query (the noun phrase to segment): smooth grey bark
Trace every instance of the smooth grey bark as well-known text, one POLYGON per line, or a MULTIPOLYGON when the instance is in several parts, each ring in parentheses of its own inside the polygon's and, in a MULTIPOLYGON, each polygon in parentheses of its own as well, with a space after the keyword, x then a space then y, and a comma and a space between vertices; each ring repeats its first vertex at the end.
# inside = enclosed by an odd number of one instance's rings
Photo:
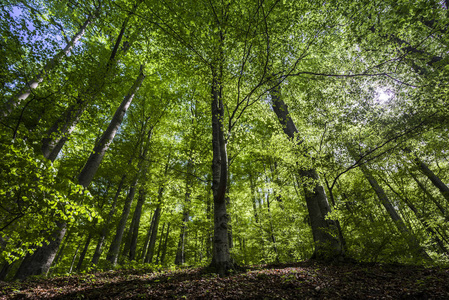
MULTIPOLYGON (((382 205, 385 209, 395 225, 401 234, 403 234, 411 250, 416 252, 418 256, 425 260, 431 261, 431 259, 414 235, 408 228, 391 203, 383 188, 379 185, 377 181, 368 169, 364 164, 360 164, 359 166, 363 174, 368 181, 375 192, 382 205)), ((348 146, 348 151, 354 160, 357 160, 357 154, 348 146)))
MULTIPOLYGON (((312 230, 315 247, 313 258, 320 259, 334 259, 344 256, 344 250, 342 236, 331 234, 338 233, 337 225, 335 220, 326 219, 326 217, 331 211, 325 191, 320 182, 318 174, 313 167, 308 169, 299 169, 299 178, 304 179, 303 187, 312 230)), ((299 133, 292 119, 289 114, 288 107, 281 98, 279 87, 276 87, 271 90, 272 108, 283 128, 284 133, 294 142, 299 146, 302 142, 299 133)))
POLYGON ((19 106, 22 101, 28 98, 32 91, 38 87, 41 82, 48 76, 48 73, 52 71, 59 63, 64 57, 68 56, 73 48, 76 44, 83 36, 87 28, 94 20, 97 16, 100 10, 101 4, 100 4, 94 13, 89 15, 88 17, 76 34, 72 38, 66 46, 52 58, 46 63, 42 70, 17 93, 8 100, 1 111, 0 117, 0 121, 4 119, 11 114, 15 107, 19 106))
POLYGON ((228 234, 229 236, 229 215, 227 214, 226 199, 226 193, 228 182, 228 159, 223 125, 224 117, 224 108, 222 100, 221 72, 217 75, 217 70, 212 69, 212 97, 211 101, 212 117, 212 142, 213 150, 212 173, 212 187, 214 203, 214 235, 211 267, 215 268, 217 272, 220 276, 224 276, 229 270, 235 268, 230 256, 228 234))
POLYGON ((38 275, 47 274, 54 259, 61 243, 63 239, 67 229, 67 223, 63 222, 57 222, 58 229, 54 233, 52 239, 48 243, 41 247, 37 248, 33 254, 29 256, 27 256, 21 264, 14 278, 15 279, 23 280, 29 276, 34 275, 38 275))
POLYGON ((141 85, 145 77, 143 70, 143 64, 140 69, 139 75, 116 111, 109 125, 98 141, 84 167, 78 177, 78 182, 85 187, 89 185, 98 169, 103 158, 106 152, 113 140, 132 101, 134 97, 141 85))
POLYGON ((102 252, 102 249, 104 242, 108 235, 110 231, 109 227, 115 213, 118 198, 123 188, 124 182, 126 178, 126 174, 124 175, 123 175, 121 179, 114 197, 112 205, 105 223, 104 224, 101 230, 100 236, 93 256, 92 261, 92 265, 97 265, 101 256, 102 252))
MULTIPOLYGON (((89 88, 85 91, 81 93, 76 102, 68 107, 62 116, 55 121, 48 131, 46 135, 42 140, 42 147, 41 149, 44 156, 52 161, 54 161, 67 140, 75 128, 81 116, 90 103, 94 102, 96 96, 100 91, 105 82, 105 78, 109 76, 113 66, 114 66, 117 61, 116 57, 121 44, 130 18, 135 12, 142 1, 138 0, 123 22, 119 33, 110 56, 104 68, 101 72, 100 82, 97 81, 89 84, 89 88)), ((122 52, 123 54, 127 52, 130 46, 131 45, 127 42, 123 43, 122 52), (128 45, 126 48, 124 44, 128 45)))

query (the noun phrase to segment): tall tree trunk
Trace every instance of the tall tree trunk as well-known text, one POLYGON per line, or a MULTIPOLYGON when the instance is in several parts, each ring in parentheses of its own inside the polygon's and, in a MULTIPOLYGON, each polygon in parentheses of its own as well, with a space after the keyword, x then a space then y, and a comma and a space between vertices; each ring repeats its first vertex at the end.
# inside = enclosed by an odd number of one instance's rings
POLYGON ((85 187, 89 185, 99 167, 102 160, 109 146, 112 142, 133 99, 145 77, 143 70, 143 65, 142 65, 138 76, 132 87, 130 89, 115 113, 108 127, 94 148, 84 167, 78 177, 78 182, 85 187))
POLYGON ((158 205, 156 209, 155 210, 151 226, 151 235, 147 251, 145 258, 145 263, 151 263, 153 259, 154 251, 156 243, 157 237, 158 228, 161 214, 161 208, 163 196, 163 192, 164 188, 160 186, 158 194, 158 205))
MULTIPOLYGON (((131 260, 135 260, 136 254, 138 235, 140 225, 140 221, 142 212, 142 208, 146 198, 146 194, 143 186, 139 190, 139 196, 137 204, 134 212, 133 219, 134 222, 133 226, 130 236, 129 258, 131 260)), ((125 253, 126 255, 126 250, 125 253)))
POLYGON ((85 245, 80 255, 80 257, 78 263, 76 267, 76 271, 81 271, 83 262, 85 258, 87 252, 92 238, 92 233, 89 233, 85 243, 85 245))
MULTIPOLYGON (((413 155, 413 159, 416 164, 418 167, 422 172, 433 184, 440 192, 445 199, 449 202, 449 187, 445 184, 442 181, 423 161, 416 156, 412 154, 413 155)), ((410 149, 406 148, 403 150, 408 153, 412 152, 410 149)))
POLYGON ((267 209, 270 227, 269 234, 270 232, 270 237, 272 241, 275 254, 276 257, 275 258, 276 262, 279 263, 279 255, 277 245, 276 238, 274 234, 274 230, 273 225, 271 212, 270 205, 270 198, 268 193, 267 197, 266 202, 267 200, 267 209))
POLYGON ((156 264, 159 264, 159 261, 162 247, 164 239, 164 232, 166 224, 167 223, 163 223, 162 229, 161 230, 161 234, 160 236, 158 248, 156 258, 156 264))
POLYGON ((447 214, 445 209, 439 202, 428 190, 423 184, 416 176, 413 172, 409 172, 409 173, 412 177, 419 187, 427 196, 437 207, 441 213, 444 217, 446 221, 449 221, 449 217, 447 214))
POLYGON ((212 187, 214 203, 214 229, 213 252, 211 267, 214 267, 220 276, 225 275, 229 270, 234 268, 230 255, 229 249, 228 230, 229 215, 227 213, 226 200, 226 196, 228 173, 228 159, 223 125, 224 117, 224 108, 222 100, 221 72, 217 75, 217 70, 212 69, 212 99, 211 103, 212 109, 212 139, 213 151, 212 174, 212 187))
POLYGON ((170 228, 170 223, 168 223, 167 228, 166 234, 161 256, 160 260, 160 264, 163 265, 164 263, 167 250, 168 238, 169 238, 170 228))
MULTIPOLYGON (((360 164, 359 166, 361 170, 365 177, 368 181, 375 192, 382 205, 385 209, 389 215, 395 225, 401 234, 403 234, 409 246, 411 251, 416 251, 419 257, 430 262, 432 260, 421 246, 419 242, 414 235, 408 228, 391 203, 383 188, 381 187, 368 169, 364 164, 360 164)), ((357 161, 357 154, 348 146, 348 150, 353 159, 357 161)))
POLYGON ((119 224, 117 226, 116 233, 111 244, 106 258, 111 264, 113 266, 117 265, 118 256, 120 249, 120 247, 125 229, 127 220, 130 212, 132 203, 134 198, 136 187, 138 179, 138 175, 136 175, 134 179, 126 199, 119 224))
MULTIPOLYGON (((75 128, 83 112, 95 99, 100 92, 113 67, 117 61, 116 57, 124 36, 124 34, 131 16, 134 14, 142 0, 138 0, 123 22, 120 31, 105 67, 100 69, 101 76, 94 82, 89 83, 87 90, 81 93, 82 97, 81 96, 77 98, 77 102, 67 108, 62 117, 58 118, 48 131, 45 138, 42 141, 42 152, 44 156, 52 161, 54 161, 68 138, 75 128)), ((124 43, 122 49, 123 54, 126 53, 129 48, 124 43)))
POLYGON ((68 272, 70 275, 72 272, 73 268, 76 258, 77 255, 80 247, 81 245, 82 244, 78 244, 78 245, 75 252, 74 256, 73 256, 70 268, 68 272))
POLYGON ((438 246, 443 253, 449 254, 449 250, 447 248, 438 236, 434 229, 432 227, 427 220, 427 218, 420 212, 418 210, 415 206, 406 195, 402 195, 397 191, 384 179, 383 181, 390 189, 392 191, 400 198, 403 200, 403 201, 410 209, 415 215, 417 219, 418 219, 425 229, 429 234, 431 238, 438 246))
MULTIPOLYGON (((336 221, 325 218, 331 211, 324 188, 321 184, 317 171, 313 168, 308 169, 301 169, 299 172, 299 177, 304 180, 303 186, 305 194, 305 198, 310 219, 315 247, 313 257, 317 259, 335 259, 344 255, 344 251, 343 242, 339 236, 336 221)), ((281 98, 279 87, 274 87, 271 92, 272 104, 272 108, 283 128, 284 133, 299 146, 302 142, 299 133, 294 123, 289 114, 288 107, 281 98)))
POLYGON ((107 237, 110 230, 109 226, 112 220, 115 213, 118 198, 120 194, 123 187, 126 176, 126 175, 127 174, 123 175, 121 179, 115 195, 113 201, 111 208, 105 223, 104 224, 101 230, 100 236, 93 256, 92 261, 92 265, 97 265, 101 256, 102 252, 102 248, 105 240, 107 237))
POLYGON ((45 275, 47 274, 54 259, 61 243, 63 239, 67 229, 67 223, 63 222, 57 222, 58 229, 54 232, 51 240, 46 244, 44 246, 38 247, 32 255, 26 257, 21 264, 15 276, 15 279, 23 280, 29 276, 34 275, 45 275))
MULTIPOLYGON (((83 168, 78 177, 78 183, 87 188, 94 176, 109 146, 112 141, 135 94, 139 88, 145 76, 143 73, 143 66, 141 66, 140 72, 134 84, 131 88, 114 115, 108 127, 101 137, 83 168)), ((54 234, 54 238, 46 245, 37 249, 34 254, 22 263, 16 275, 16 279, 23 279, 31 275, 36 275, 47 274, 53 260, 64 236, 66 231, 67 224, 64 220, 57 223, 58 228, 54 234)))
POLYGON ((4 119, 10 115, 14 108, 20 105, 21 101, 26 100, 33 90, 36 89, 39 85, 48 75, 52 70, 56 68, 59 63, 64 57, 68 56, 73 48, 76 44, 83 36, 87 28, 94 20, 97 16, 100 10, 101 4, 100 4, 94 13, 90 14, 86 20, 76 34, 72 38, 66 46, 51 59, 46 63, 42 70, 17 93, 8 100, 1 111, 0 117, 0 121, 4 119))
POLYGON ((150 219, 151 219, 150 227, 148 228, 146 237, 144 243, 143 247, 142 247, 140 255, 138 260, 143 263, 145 262, 146 255, 150 240, 151 236, 152 228, 152 226, 154 222, 154 213, 153 213, 150 219))

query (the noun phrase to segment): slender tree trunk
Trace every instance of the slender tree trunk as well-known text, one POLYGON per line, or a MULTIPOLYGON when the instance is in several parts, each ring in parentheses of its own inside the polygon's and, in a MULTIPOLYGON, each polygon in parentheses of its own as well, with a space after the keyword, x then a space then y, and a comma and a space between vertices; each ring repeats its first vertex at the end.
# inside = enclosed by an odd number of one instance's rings
POLYGON ((135 210, 133 218, 134 222, 134 227, 132 228, 130 242, 129 255, 129 259, 131 260, 135 260, 136 254, 138 235, 138 233, 140 225, 140 221, 142 212, 142 208, 146 198, 146 194, 144 189, 142 186, 139 190, 139 197, 135 210))
POLYGON ((99 167, 102 160, 106 152, 113 140, 132 101, 143 81, 145 77, 143 70, 143 64, 140 69, 139 75, 120 105, 116 111, 108 127, 94 148, 83 169, 78 176, 78 182, 85 187, 89 185, 99 167))
POLYGON ((164 239, 164 232, 166 223, 163 223, 163 225, 161 231, 161 236, 160 236, 158 248, 156 258, 156 264, 159 264, 159 260, 163 243, 164 239))
MULTIPOLYGON (((320 184, 320 180, 317 171, 313 168, 308 169, 301 169, 298 176, 303 179, 305 183, 303 184, 305 195, 315 246, 313 257, 317 259, 335 259, 344 255, 343 241, 338 237, 338 229, 335 221, 325 218, 331 211, 323 186, 320 184), (331 234, 333 231, 337 234, 331 234)), ((287 105, 281 100, 279 86, 271 90, 272 107, 279 121, 283 128, 284 133, 299 146, 302 142, 299 133, 294 123, 289 114, 287 105)))
POLYGON ((159 187, 158 200, 158 205, 154 213, 154 214, 151 226, 151 236, 150 238, 146 256, 145 259, 145 263, 152 263, 157 237, 158 227, 160 219, 161 213, 161 207, 163 195, 163 187, 159 187))
POLYGON ((189 212, 191 189, 191 176, 190 174, 192 170, 192 161, 190 158, 187 165, 186 180, 186 190, 184 199, 183 212, 183 217, 180 235, 175 260, 175 265, 181 265, 185 263, 185 246, 186 232, 187 226, 189 219, 189 212))
MULTIPOLYGON (((425 163, 416 156, 414 156, 413 160, 422 172, 433 184, 440 192, 445 199, 449 202, 449 187, 445 184, 442 181, 427 165, 426 163, 425 163)), ((409 149, 407 148, 406 147, 405 152, 409 153, 413 152, 409 149)))
POLYGON ((73 232, 73 230, 70 230, 65 237, 64 241, 62 245, 57 253, 57 254, 53 262, 53 266, 56 266, 58 263, 62 258, 64 254, 64 251, 68 243, 69 245, 70 241, 70 238, 73 232))
POLYGON ((134 198, 136 187, 138 179, 138 175, 136 175, 134 179, 129 192, 126 200, 124 206, 119 224, 117 226, 116 233, 112 242, 110 246, 109 251, 106 258, 111 264, 113 266, 117 265, 118 255, 120 250, 120 246, 122 241, 123 235, 126 225, 127 220, 130 212, 132 203, 134 198))
POLYGON ((80 257, 78 263, 76 267, 76 271, 81 271, 83 262, 85 258, 87 252, 92 238, 92 233, 89 233, 85 243, 85 245, 80 255, 80 257))
POLYGON ((412 173, 414 172, 409 172, 409 173, 412 177, 419 187, 427 196, 437 207, 447 222, 448 220, 449 222, 449 217, 447 214, 445 209, 439 202, 428 190, 423 184, 421 181, 419 181, 415 174, 412 173))
POLYGON ((403 195, 402 195, 397 191, 395 191, 393 187, 384 179, 383 181, 390 189, 392 191, 399 197, 400 197, 403 201, 410 209, 415 215, 417 219, 418 219, 425 229, 429 234, 431 238, 438 246, 443 253, 449 254, 449 251, 442 241, 440 239, 427 220, 427 218, 420 212, 418 210, 413 204, 407 196, 403 195))
MULTIPOLYGON (((117 38, 110 56, 104 68, 101 68, 100 72, 102 76, 97 77, 95 82, 91 82, 88 89, 82 93, 80 93, 83 97, 78 97, 76 103, 68 107, 61 118, 58 118, 50 128, 42 142, 42 152, 45 157, 53 161, 55 160, 66 141, 75 128, 82 114, 89 105, 89 104, 93 102, 101 90, 105 82, 105 78, 109 76, 111 71, 117 60, 116 58, 130 18, 135 12, 142 1, 138 0, 123 22, 120 32, 117 38)), ((123 53, 126 53, 129 47, 122 46, 123 53)))
POLYGON ((97 265, 101 256, 102 252, 102 248, 105 240, 107 237, 110 230, 109 226, 112 220, 115 213, 118 198, 120 194, 123 187, 126 176, 126 174, 122 176, 122 177, 113 200, 112 206, 105 223, 102 228, 98 242, 92 259, 92 265, 97 265))
POLYGON ((167 229, 165 237, 165 239, 162 251, 160 262, 161 265, 165 264, 164 263, 167 250, 168 238, 169 238, 170 228, 170 223, 167 224, 167 229))
POLYGON ((44 80, 52 70, 56 68, 59 63, 64 57, 68 56, 73 48, 76 44, 83 36, 87 28, 94 20, 97 16, 100 10, 101 5, 99 5, 95 12, 89 15, 87 19, 83 24, 76 34, 75 34, 67 45, 51 59, 47 62, 41 71, 30 81, 26 85, 26 86, 8 100, 1 111, 0 117, 0 121, 4 119, 11 114, 15 107, 19 106, 22 101, 28 98, 32 91, 38 87, 40 83, 44 81, 44 80))
POLYGON ((82 244, 78 244, 77 248, 74 255, 72 259, 71 265, 68 273, 71 274, 73 269, 73 268, 76 258, 77 255, 80 247, 81 245, 82 244))
POLYGON ((150 240, 151 236, 152 229, 152 225, 154 221, 154 213, 153 213, 150 218, 151 220, 150 227, 148 228, 146 236, 143 247, 142 248, 138 260, 143 263, 145 262, 146 255, 150 240))
POLYGON ((272 241, 275 254, 276 258, 275 259, 278 264, 279 262, 279 255, 276 240, 274 233, 271 211, 270 206, 270 198, 268 194, 267 196, 267 208, 269 221, 270 227, 270 237, 272 241))
MULTIPOLYGON (((391 202, 382 187, 378 183, 366 166, 363 164, 359 165, 361 170, 365 177, 368 181, 375 192, 381 203, 389 215, 395 225, 401 234, 403 234, 411 250, 416 252, 422 259, 430 261, 432 260, 421 246, 419 242, 414 235, 408 228, 391 203, 391 202)), ((357 156, 355 152, 348 147, 349 152, 353 159, 357 160, 357 156)))
MULTIPOLYGON (((145 76, 143 73, 143 66, 141 66, 140 72, 134 84, 124 99, 114 115, 108 127, 101 137, 78 177, 78 183, 87 188, 94 176, 103 158, 105 153, 113 139, 134 96, 141 84, 145 76)), ((23 279, 31 275, 36 275, 47 274, 53 260, 65 234, 67 225, 64 221, 57 223, 58 228, 54 234, 54 238, 45 246, 39 247, 33 255, 27 260, 22 263, 16 275, 16 279, 23 279)))

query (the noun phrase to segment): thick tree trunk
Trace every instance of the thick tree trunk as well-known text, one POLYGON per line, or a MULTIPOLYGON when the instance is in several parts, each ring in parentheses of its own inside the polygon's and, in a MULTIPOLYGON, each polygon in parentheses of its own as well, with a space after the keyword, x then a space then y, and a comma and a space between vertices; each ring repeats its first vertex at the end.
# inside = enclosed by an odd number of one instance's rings
MULTIPOLYGON (((320 182, 318 174, 314 168, 304 169, 299 171, 300 178, 304 180, 303 184, 305 195, 315 246, 313 257, 317 259, 334 259, 344 256, 344 251, 343 242, 338 234, 338 229, 335 221, 325 218, 331 211, 324 189, 320 182)), ((294 123, 289 114, 287 105, 281 100, 278 86, 271 91, 272 107, 279 121, 283 128, 284 133, 299 146, 302 142, 299 133, 294 123)))
POLYGON ((132 101, 143 81, 145 77, 143 70, 143 65, 142 65, 138 76, 132 87, 130 89, 115 113, 108 127, 94 148, 83 169, 78 176, 78 182, 85 187, 89 185, 99 167, 102 160, 106 152, 113 140, 132 101))
POLYGON ((229 249, 228 230, 229 215, 227 213, 226 200, 226 196, 228 173, 228 161, 225 136, 223 126, 224 108, 222 100, 222 95, 221 76, 213 69, 212 82, 212 99, 211 103, 212 109, 212 137, 213 151, 212 174, 212 187, 214 203, 214 229, 213 252, 211 267, 215 268, 217 272, 220 276, 224 276, 229 270, 234 268, 230 255, 229 249))
POLYGON ((61 243, 63 239, 67 229, 67 224, 64 222, 57 222, 58 228, 54 233, 53 237, 47 244, 43 246, 38 248, 32 255, 26 257, 20 266, 15 276, 15 279, 23 280, 29 276, 34 275, 38 275, 47 274, 54 259, 61 243))
POLYGON ((89 15, 87 19, 78 31, 72 38, 65 48, 56 54, 53 58, 48 61, 40 72, 30 81, 26 85, 26 86, 8 100, 1 111, 0 117, 0 121, 7 117, 13 111, 15 107, 19 106, 22 101, 28 98, 32 91, 38 87, 41 82, 47 77, 49 72, 56 68, 59 63, 64 57, 68 56, 73 48, 76 44, 83 36, 87 28, 94 20, 98 14, 100 10, 100 5, 94 13, 89 15))

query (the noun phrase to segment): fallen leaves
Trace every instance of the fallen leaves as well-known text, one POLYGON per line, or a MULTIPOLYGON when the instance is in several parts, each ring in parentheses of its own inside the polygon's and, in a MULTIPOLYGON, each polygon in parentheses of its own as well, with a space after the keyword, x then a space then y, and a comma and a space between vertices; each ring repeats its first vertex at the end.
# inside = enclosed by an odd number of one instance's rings
POLYGON ((40 299, 44 298, 59 299, 118 299, 141 298, 168 299, 325 299, 449 299, 449 269, 427 269, 422 267, 379 265, 374 266, 359 264, 326 265, 312 261, 291 264, 249 267, 247 271, 221 278, 205 273, 203 269, 189 269, 146 274, 143 270, 126 270, 44 279, 36 279, 18 283, 8 283, 0 282, 0 299, 40 299))

